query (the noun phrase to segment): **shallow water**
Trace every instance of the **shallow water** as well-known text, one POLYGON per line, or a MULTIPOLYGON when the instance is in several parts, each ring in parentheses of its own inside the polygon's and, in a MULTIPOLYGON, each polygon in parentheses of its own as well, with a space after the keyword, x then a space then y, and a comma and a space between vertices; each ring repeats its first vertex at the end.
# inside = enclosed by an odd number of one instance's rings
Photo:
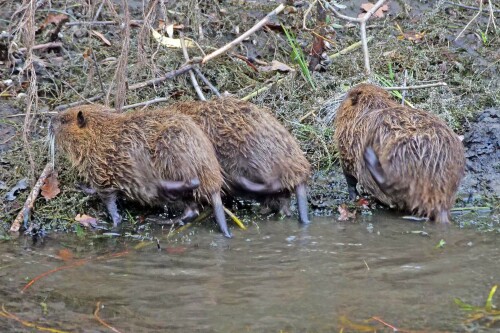
MULTIPOLYGON (((406 221, 384 213, 363 217, 355 223, 337 221, 333 218, 316 218, 309 227, 300 227, 294 220, 266 221, 250 224, 248 231, 233 230, 234 238, 229 241, 205 226, 195 225, 169 239, 160 229, 156 233, 162 249, 158 251, 156 244, 120 239, 79 239, 74 236, 52 236, 35 245, 25 239, 0 244, 0 291, 5 309, 23 320, 59 330, 75 332, 112 332, 93 317, 97 302, 103 305, 98 315, 108 324, 123 332, 335 332, 345 327, 344 332, 358 331, 341 324, 342 317, 364 326, 367 319, 376 316, 401 329, 432 331, 464 331, 463 322, 467 315, 455 305, 453 300, 457 297, 467 303, 483 306, 491 286, 500 282, 500 241, 495 233, 486 234, 451 227, 446 230, 432 225, 406 221), (37 281, 23 293, 19 292, 29 280, 47 271, 91 257, 95 259, 48 275, 37 281), (77 259, 62 261, 60 257, 62 249, 68 249, 77 259), (435 248, 442 238, 447 242, 444 248, 435 248), (429 236, 411 233, 423 229, 429 236), (121 257, 109 258, 111 253, 120 253, 121 257)), ((0 332, 33 332, 14 320, 0 317, 0 332)), ((474 332, 499 331, 497 329, 474 328, 474 332)), ((500 299, 497 294, 492 303, 499 305, 500 299)))

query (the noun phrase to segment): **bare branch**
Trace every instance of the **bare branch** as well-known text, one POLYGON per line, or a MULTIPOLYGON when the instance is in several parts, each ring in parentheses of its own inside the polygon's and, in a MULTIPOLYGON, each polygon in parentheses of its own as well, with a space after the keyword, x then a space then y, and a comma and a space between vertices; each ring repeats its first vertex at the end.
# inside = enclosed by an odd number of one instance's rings
POLYGON ((436 82, 438 83, 433 83, 420 85, 410 86, 390 87, 384 87, 382 88, 389 91, 396 90, 409 90, 426 88, 442 86, 446 86, 448 85, 444 82, 436 82))
POLYGON ((142 88, 151 85, 157 84, 169 79, 175 78, 176 77, 187 72, 192 69, 196 65, 192 64, 188 64, 177 69, 164 74, 162 77, 157 78, 134 84, 129 86, 129 90, 134 90, 142 88))
POLYGON ((207 79, 198 66, 195 66, 194 69, 195 72, 200 78, 212 91, 217 97, 221 97, 221 95, 217 88, 207 79))
POLYGON ((380 0, 371 8, 367 12, 363 17, 359 18, 350 17, 339 13, 334 7, 324 0, 325 7, 334 13, 338 17, 351 22, 355 22, 360 24, 360 33, 361 41, 363 49, 364 56, 365 70, 365 75, 370 75, 371 72, 369 59, 368 42, 366 34, 366 21, 388 0, 380 0))
POLYGON ((231 42, 225 45, 221 48, 209 54, 203 58, 201 63, 204 64, 210 60, 224 53, 233 47, 240 43, 249 36, 258 30, 263 26, 274 16, 281 12, 286 7, 282 4, 281 4, 271 12, 264 18, 247 31, 231 42))
POLYGON ((34 205, 34 203, 40 192, 40 190, 43 185, 45 180, 53 171, 53 167, 52 163, 47 163, 43 171, 28 197, 23 207, 11 225, 10 232, 18 232, 20 228, 21 224, 26 222, 29 216, 29 214, 34 205))
MULTIPOLYGON (((200 100, 205 101, 206 101, 206 99, 196 79, 196 77, 192 69, 191 71, 190 69, 189 73, 191 80, 193 86, 200 100)), ((182 32, 183 31, 179 32, 180 36, 180 41, 184 57, 187 62, 191 61, 190 60, 188 52, 185 44, 184 37, 184 36, 182 32)))

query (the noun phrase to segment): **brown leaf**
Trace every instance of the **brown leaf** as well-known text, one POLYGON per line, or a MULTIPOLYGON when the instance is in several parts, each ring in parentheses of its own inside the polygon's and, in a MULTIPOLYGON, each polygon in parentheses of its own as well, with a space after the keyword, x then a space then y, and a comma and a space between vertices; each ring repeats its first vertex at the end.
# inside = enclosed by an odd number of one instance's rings
POLYGON ((57 172, 53 171, 45 180, 44 183, 41 188, 41 193, 43 197, 47 200, 50 200, 57 196, 60 192, 60 190, 58 186, 59 184, 57 177, 57 172))
POLYGON ((74 259, 74 255, 70 249, 60 249, 58 253, 58 257, 64 261, 69 261, 74 259))
POLYGON ((101 33, 95 30, 91 30, 91 32, 92 34, 100 39, 101 39, 102 42, 108 46, 111 46, 111 42, 101 33))
POLYGON ((357 206, 362 208, 363 209, 370 209, 370 202, 365 198, 360 198, 356 203, 357 206))
POLYGON ((91 227, 95 227, 97 226, 97 222, 96 218, 89 216, 85 214, 78 214, 75 216, 75 220, 84 226, 88 228, 91 227))
POLYGON ((346 204, 341 204, 338 208, 338 213, 339 211, 340 215, 338 219, 340 221, 346 221, 352 218, 355 218, 356 214, 356 211, 350 212, 346 204))
POLYGON ((276 71, 287 72, 294 71, 294 69, 285 64, 275 60, 273 60, 270 66, 263 66, 259 67, 259 70, 263 72, 276 71))
POLYGON ((68 21, 69 21, 69 16, 65 14, 59 14, 49 13, 46 18, 44 22, 40 25, 39 31, 45 29, 48 25, 53 24, 57 26, 59 26, 63 24, 68 21))
MULTIPOLYGON (((386 4, 382 6, 372 15, 377 18, 381 18, 384 17, 384 13, 386 10, 387 12, 389 8, 387 4, 386 4)), ((367 12, 375 5, 371 3, 365 3, 361 5, 361 8, 366 12, 367 12)), ((366 14, 364 13, 359 15, 358 16, 358 17, 362 17, 366 14)))

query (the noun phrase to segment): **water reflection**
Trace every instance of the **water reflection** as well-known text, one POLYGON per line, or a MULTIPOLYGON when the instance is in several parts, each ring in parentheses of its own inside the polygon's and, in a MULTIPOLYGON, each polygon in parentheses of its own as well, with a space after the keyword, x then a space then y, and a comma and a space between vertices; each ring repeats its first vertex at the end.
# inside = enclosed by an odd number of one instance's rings
MULTIPOLYGON (((42 246, 30 248, 22 240, 0 244, 2 284, 0 290, 6 308, 25 320, 72 332, 107 332, 92 315, 99 300, 104 306, 98 315, 122 332, 288 332, 338 332, 341 315, 358 322, 376 315, 401 328, 452 331, 461 330, 464 314, 452 303, 455 296, 473 304, 482 305, 492 285, 500 282, 500 243, 496 234, 482 234, 453 227, 443 230, 432 225, 405 221, 386 214, 377 214, 356 223, 336 221, 330 218, 317 219, 305 229, 292 220, 260 222, 245 231, 234 230, 235 238, 228 240, 202 226, 195 226, 173 240, 158 232, 162 249, 158 251, 155 243, 135 250, 137 243, 121 239, 105 240, 80 240, 67 236, 54 236, 42 246), (18 293, 29 279, 50 270, 67 264, 59 259, 59 250, 68 246, 77 257, 86 258, 128 250, 128 254, 121 257, 90 261, 82 265, 51 274, 38 281, 24 294, 18 293), (435 248, 441 238, 447 242, 444 248, 435 248), (411 233, 423 229, 429 236, 411 233)), ((0 331, 32 332, 31 330, 11 320, 0 318, 0 331)))

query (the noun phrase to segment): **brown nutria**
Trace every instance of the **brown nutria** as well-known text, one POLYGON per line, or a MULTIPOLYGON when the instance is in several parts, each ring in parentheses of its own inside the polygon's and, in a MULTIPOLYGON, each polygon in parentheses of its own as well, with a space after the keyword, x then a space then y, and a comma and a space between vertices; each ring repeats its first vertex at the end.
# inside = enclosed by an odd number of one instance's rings
POLYGON ((190 116, 205 132, 214 146, 230 194, 237 196, 242 193, 255 195, 274 210, 279 210, 288 215, 290 194, 294 191, 297 197, 299 220, 305 224, 309 223, 306 190, 306 184, 310 174, 310 165, 296 141, 280 122, 266 109, 258 107, 254 104, 229 97, 225 97, 216 100, 204 101, 179 102, 162 109, 190 116))
POLYGON ((438 222, 448 223, 458 186, 464 174, 465 158, 464 148, 459 138, 439 117, 424 111, 403 106, 393 100, 388 92, 381 88, 370 84, 360 84, 350 90, 337 111, 335 137, 340 154, 342 168, 347 181, 351 200, 356 197, 356 184, 359 182, 363 189, 384 204, 427 217, 438 222))
POLYGON ((193 219, 198 213, 197 202, 211 202, 218 225, 226 237, 230 237, 225 218, 220 193, 223 182, 221 171, 212 145, 202 130, 186 115, 162 112, 161 120, 151 111, 141 111, 125 113, 116 113, 101 105, 88 105, 71 108, 57 115, 51 121, 49 135, 54 143, 66 153, 71 163, 104 201, 115 226, 120 223, 121 219, 116 206, 117 195, 121 194, 140 203, 152 205, 179 202, 185 205, 185 210, 180 219, 183 223, 193 219))

